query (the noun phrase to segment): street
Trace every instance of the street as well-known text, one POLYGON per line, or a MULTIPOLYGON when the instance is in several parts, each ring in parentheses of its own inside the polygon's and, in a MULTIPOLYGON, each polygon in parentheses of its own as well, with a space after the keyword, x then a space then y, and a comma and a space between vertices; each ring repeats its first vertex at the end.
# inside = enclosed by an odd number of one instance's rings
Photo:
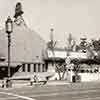
POLYGON ((64 85, 53 85, 37 86, 33 87, 31 86, 27 86, 18 88, 4 89, 0 88, 0 100, 100 100, 100 87, 99 82, 86 82, 84 83, 72 83, 64 85))

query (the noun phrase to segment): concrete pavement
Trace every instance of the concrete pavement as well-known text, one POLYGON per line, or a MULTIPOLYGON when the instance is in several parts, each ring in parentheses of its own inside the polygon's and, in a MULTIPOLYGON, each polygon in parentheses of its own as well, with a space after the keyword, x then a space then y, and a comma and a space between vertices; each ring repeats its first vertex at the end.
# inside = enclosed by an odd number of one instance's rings
POLYGON ((30 99, 35 100, 33 99, 38 100, 100 100, 100 82, 86 82, 82 83, 71 83, 67 85, 50 85, 40 86, 42 87, 38 86, 34 87, 35 86, 30 87, 32 86, 26 86, 22 88, 14 88, 5 90, 3 89, 0 90, 0 99, 1 100, 32 100, 30 99), (1 93, 2 91, 3 93, 2 95, 1 93), (27 99, 25 99, 25 98, 29 98, 27 99), (23 98, 24 98, 24 99, 21 99, 23 98))
MULTIPOLYGON (((91 84, 92 82, 93 85, 98 84, 100 84, 100 81, 91 82, 87 82, 75 83, 71 83, 66 80, 62 81, 64 80, 60 81, 62 80, 58 81, 60 80, 53 81, 49 81, 44 85, 43 85, 40 83, 34 84, 33 82, 33 86, 30 85, 30 81, 16 81, 18 80, 14 81, 13 82, 11 89, 18 88, 29 87, 42 86, 58 86, 62 85, 63 87, 63 85, 67 86, 71 85, 69 86, 75 87, 76 85, 76 88, 79 84, 80 88, 83 83, 84 84, 86 85, 87 84, 91 84), (82 83, 82 84, 81 84, 81 83, 82 83)), ((0 87, 0 88, 4 89, 1 87, 2 85, 2 80, 0 80, 0 87)), ((82 87, 83 87, 83 86, 82 85, 82 87)), ((6 87, 6 89, 7 89, 7 88, 6 87)), ((9 88, 8 87, 8 89, 9 89, 9 88)))
MULTIPOLYGON (((18 81, 16 80, 15 82, 14 80, 11 88, 15 88, 28 87, 30 86, 30 81, 18 81)), ((51 85, 64 85, 71 84, 66 80, 62 81, 49 81, 43 86, 48 85, 48 86, 51 85)), ((33 82, 33 87, 36 86, 42 86, 42 84, 40 83, 34 84, 33 82)), ((2 87, 2 80, 0 80, 0 87, 2 87)))

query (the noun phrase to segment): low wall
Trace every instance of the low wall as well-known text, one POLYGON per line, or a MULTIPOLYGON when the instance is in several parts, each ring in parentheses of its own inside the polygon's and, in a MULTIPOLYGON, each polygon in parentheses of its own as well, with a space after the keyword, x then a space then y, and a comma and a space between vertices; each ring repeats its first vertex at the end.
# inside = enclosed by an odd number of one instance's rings
POLYGON ((82 82, 87 81, 100 81, 100 73, 79 73, 80 77, 81 75, 81 80, 82 82))
MULTIPOLYGON (((81 82, 92 81, 100 81, 100 73, 79 73, 79 74, 81 77, 81 82)), ((70 81, 68 82, 72 82, 72 76, 75 74, 71 73, 73 74, 65 74, 65 75, 64 79, 70 81)), ((53 77, 50 78, 50 80, 55 80, 55 79, 59 80, 59 76, 57 72, 53 77)), ((62 73, 61 72, 61 74, 62 74, 62 73)))

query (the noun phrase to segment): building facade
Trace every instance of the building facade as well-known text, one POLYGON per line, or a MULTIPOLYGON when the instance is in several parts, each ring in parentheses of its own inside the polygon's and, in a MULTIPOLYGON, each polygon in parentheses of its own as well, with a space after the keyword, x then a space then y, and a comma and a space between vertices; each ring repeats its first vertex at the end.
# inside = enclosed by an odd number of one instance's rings
MULTIPOLYGON (((25 22, 24 18, 22 17, 24 16, 22 16, 24 12, 22 10, 21 4, 19 1, 16 5, 14 18, 13 25, 13 31, 11 35, 11 49, 10 53, 11 58, 11 62, 10 66, 11 76, 13 76, 16 72, 20 73, 21 72, 26 72, 24 73, 30 72, 34 73, 35 72, 43 72, 47 69, 44 68, 44 63, 42 59, 42 53, 45 48, 46 44, 44 39, 36 32, 30 29, 25 22), (22 11, 23 13, 21 13, 22 11)), ((4 58, 4 60, 0 62, 0 72, 1 72, 0 74, 1 78, 6 77, 7 77, 8 71, 7 73, 8 67, 7 69, 8 64, 7 66, 8 58, 8 39, 7 35, 5 31, 5 29, 1 29, 3 30, 0 30, 0 58, 4 58)))

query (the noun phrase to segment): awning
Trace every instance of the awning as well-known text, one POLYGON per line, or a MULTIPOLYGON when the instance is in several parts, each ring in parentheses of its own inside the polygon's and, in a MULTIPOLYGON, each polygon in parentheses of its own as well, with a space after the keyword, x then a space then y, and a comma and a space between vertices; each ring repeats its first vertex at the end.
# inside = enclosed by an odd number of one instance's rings
MULTIPOLYGON (((17 67, 19 64, 19 66, 23 64, 19 63, 11 62, 10 65, 10 67, 17 67)), ((0 67, 8 67, 8 63, 6 62, 0 62, 0 67)))

